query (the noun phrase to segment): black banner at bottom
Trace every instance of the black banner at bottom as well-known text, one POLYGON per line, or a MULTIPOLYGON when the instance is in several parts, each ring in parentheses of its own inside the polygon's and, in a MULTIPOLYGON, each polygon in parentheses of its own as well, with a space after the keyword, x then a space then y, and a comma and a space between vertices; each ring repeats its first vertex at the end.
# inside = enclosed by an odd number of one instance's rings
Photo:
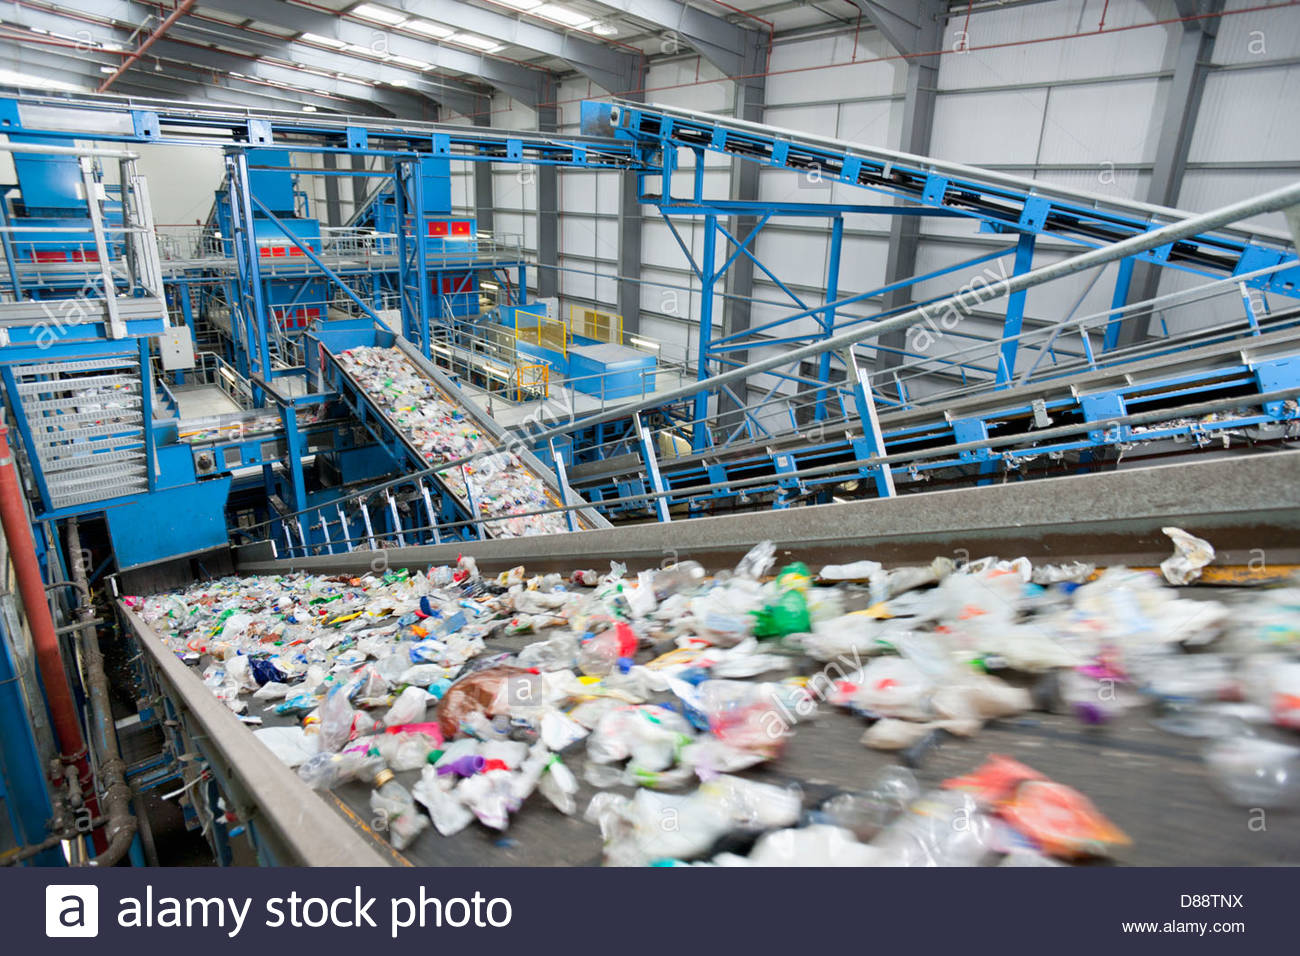
POLYGON ((4 899, 6 953, 89 947, 91 938, 117 946, 166 946, 191 956, 237 945, 308 946, 312 955, 359 952, 357 947, 469 945, 475 954, 518 951, 521 946, 598 953, 612 948, 620 953, 744 946, 795 952, 879 951, 881 946, 960 946, 992 951, 1028 948, 1071 952, 1102 947, 1124 951, 1290 951, 1295 939, 1295 880, 1286 869, 765 869, 695 868, 628 870, 117 869, 109 870, 0 870, 0 898, 4 899))

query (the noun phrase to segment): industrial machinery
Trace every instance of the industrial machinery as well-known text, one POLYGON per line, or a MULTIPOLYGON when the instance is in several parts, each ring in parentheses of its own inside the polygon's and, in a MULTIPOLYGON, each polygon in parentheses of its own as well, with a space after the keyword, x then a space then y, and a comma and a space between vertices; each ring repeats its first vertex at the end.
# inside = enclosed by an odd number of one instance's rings
POLYGON ((941 540, 975 550, 1151 562, 1160 526, 1188 507, 1170 497, 1103 516, 1072 514, 1046 479, 1066 476, 1077 493, 1137 502, 1170 482, 1206 481, 1195 514, 1231 550, 1263 536, 1283 555, 1293 532, 1294 441, 1300 416, 1300 309, 1281 303, 1300 296, 1294 241, 1233 224, 1300 201, 1300 185, 1198 216, 1057 190, 1004 175, 704 115, 622 102, 585 104, 583 137, 287 114, 234 114, 168 102, 22 96, 0 99, 18 181, 1 191, 0 369, 12 462, 4 465, 6 532, 22 594, 0 596, 0 707, 16 729, 3 743, 5 795, 14 858, 49 863, 150 858, 145 794, 175 785, 185 816, 223 863, 246 851, 263 862, 374 861, 377 848, 254 746, 244 729, 116 598, 231 572, 422 566, 471 551, 485 570, 561 570, 611 560, 652 565, 664 548, 725 563, 763 536, 827 562, 871 550, 893 564, 915 560, 941 540), (529 276, 550 268, 452 208, 450 163, 522 163, 627 172, 637 178, 639 201, 665 219, 702 218, 706 245, 699 262, 682 246, 703 290, 695 360, 680 368, 624 340, 620 316, 531 295, 529 276), (959 219, 1010 241, 993 252, 910 280, 906 285, 1014 257, 998 280, 896 309, 849 314, 885 289, 839 296, 843 216, 860 212, 959 219), (133 146, 221 149, 225 174, 205 227, 189 237, 158 235, 133 146), (884 194, 899 204, 744 203, 710 197, 699 174, 707 151, 884 194), (754 239, 771 218, 826 219, 834 262, 823 304, 809 306, 756 257, 754 239), (1111 307, 1042 327, 1024 322, 1024 293, 1034 285, 1117 263, 1111 307), (792 298, 787 317, 764 325, 715 322, 712 291, 741 257, 762 269, 792 298), (324 226, 301 183, 309 175, 363 176, 372 188, 347 224, 324 226), (428 399, 475 436, 469 451, 430 455, 430 438, 403 418, 411 396, 428 399), (115 730, 97 633, 117 627, 127 649, 129 730, 115 730), (485 509, 478 476, 506 463, 538 492, 507 516, 485 509), (1127 301, 1136 264, 1192 273, 1202 285, 1145 302, 1127 301), (386 351, 410 377, 411 395, 384 395, 358 373, 357 355, 386 351), (1127 467, 1204 450, 1235 456, 1177 470, 1127 467), (673 198, 679 151, 697 156, 690 199, 673 198), (1037 237, 1072 243, 1079 254, 1034 265, 1037 237), (993 336, 958 331, 948 316, 995 317, 993 336), (917 491, 948 488, 945 523, 917 491), (949 341, 945 351, 916 347, 916 329, 949 341), (1198 323, 1167 322, 1185 307, 1211 316, 1198 323), (528 521, 577 534, 527 535, 528 521), (52 617, 40 620, 46 586, 56 593, 52 617), (711 515, 678 533, 674 519, 711 515))

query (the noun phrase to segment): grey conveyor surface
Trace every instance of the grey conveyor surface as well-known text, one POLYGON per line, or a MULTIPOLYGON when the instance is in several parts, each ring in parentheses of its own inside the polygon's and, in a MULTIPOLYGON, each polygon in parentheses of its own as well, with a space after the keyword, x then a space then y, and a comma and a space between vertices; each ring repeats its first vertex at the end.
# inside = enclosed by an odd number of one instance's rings
MULTIPOLYGON (((1131 846, 1118 849, 1112 862, 1121 865, 1189 865, 1244 866, 1293 864, 1300 860, 1300 833, 1296 812, 1280 813, 1264 833, 1247 829, 1247 809, 1231 805, 1212 786, 1211 773, 1200 756, 1204 741, 1164 733, 1150 723, 1151 710, 1142 707, 1103 727, 1087 727, 1071 716, 1040 712, 990 722, 971 739, 944 735, 922 754, 912 769, 924 790, 977 768, 990 754, 1006 754, 1081 792, 1133 839, 1131 846)), ((453 837, 443 837, 430 826, 401 854, 371 827, 370 786, 353 782, 320 796, 385 859, 397 866, 521 866, 600 865, 602 848, 600 830, 581 816, 597 789, 584 781, 585 744, 581 741, 562 754, 579 781, 578 814, 566 818, 538 793, 528 799, 503 833, 474 823, 453 837)), ((863 719, 823 702, 813 720, 799 724, 781 757, 741 773, 752 780, 801 788, 804 810, 812 810, 828 798, 865 788, 877 771, 900 762, 898 755, 868 749, 859 742, 866 725, 863 719)), ((1252 600, 1251 589, 1198 588, 1183 595, 1235 603, 1252 600)), ((528 643, 545 638, 544 634, 489 639, 487 655, 516 652, 528 643)), ((263 717, 265 726, 287 726, 296 722, 256 706, 248 712, 263 717)), ((812 673, 824 665, 796 658, 793 673, 812 673)), ((409 789, 419 777, 418 770, 396 774, 409 789)), ((725 837, 718 849, 748 849, 725 837)), ((791 672, 774 672, 754 680, 777 679, 791 672)), ((604 788, 631 796, 634 787, 604 788)), ((643 651, 638 660, 650 658, 656 651, 643 651)))

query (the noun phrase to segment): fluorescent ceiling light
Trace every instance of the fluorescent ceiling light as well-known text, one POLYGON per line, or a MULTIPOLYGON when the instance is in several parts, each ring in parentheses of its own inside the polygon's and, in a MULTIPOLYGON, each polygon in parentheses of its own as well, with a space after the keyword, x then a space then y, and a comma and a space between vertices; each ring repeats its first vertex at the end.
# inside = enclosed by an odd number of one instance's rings
POLYGON ((317 107, 309 104, 301 106, 301 110, 305 112, 317 112, 317 107))
POLYGON ((398 25, 403 23, 408 19, 405 14, 388 8, 367 3, 363 3, 352 9, 350 13, 364 18, 389 25, 398 25))
POLYGON ((421 70, 428 70, 433 68, 434 64, 426 61, 400 55, 395 55, 391 57, 391 62, 407 66, 421 70))
POLYGON ((99 67, 99 71, 104 74, 111 74, 115 72, 115 67, 105 65, 99 67))
POLYGON ((505 45, 474 34, 462 33, 457 33, 450 38, 453 42, 489 53, 502 49, 505 45))
POLYGON ((8 70, 0 69, 0 85, 27 88, 38 90, 55 90, 77 92, 84 90, 84 86, 67 83, 48 77, 38 77, 8 70))
POLYGON ((590 28, 591 32, 599 36, 604 36, 606 37, 618 35, 618 28, 610 24, 602 23, 593 23, 590 28))
POLYGON ((342 49, 346 47, 346 43, 331 37, 326 37, 309 32, 305 32, 298 38, 303 41, 325 46, 335 49, 342 49))
POLYGON ((577 28, 585 27, 594 22, 593 18, 586 14, 572 10, 559 4, 547 3, 531 11, 537 15, 565 25, 577 28))
POLYGON ((542 0, 496 0, 496 2, 525 11, 533 9, 542 4, 542 0))
POLYGON ((120 51, 124 48, 119 44, 111 40, 107 40, 100 43, 101 48, 107 51, 120 51))
MULTIPOLYGON (((439 39, 449 37, 455 32, 451 29, 425 19, 413 19, 404 24, 404 29, 439 39)), ((541 0, 524 0, 524 2, 537 3, 541 0)))

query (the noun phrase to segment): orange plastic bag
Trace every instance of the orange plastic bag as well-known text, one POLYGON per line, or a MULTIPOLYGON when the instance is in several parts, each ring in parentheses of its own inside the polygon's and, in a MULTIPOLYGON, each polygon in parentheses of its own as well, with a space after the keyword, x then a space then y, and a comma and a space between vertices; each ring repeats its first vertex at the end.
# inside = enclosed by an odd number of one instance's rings
POLYGON ((1067 859, 1108 855, 1111 847, 1131 844, 1130 838, 1103 815, 1087 797, 1073 788, 1053 781, 1024 764, 1003 755, 991 755, 989 759, 972 773, 944 781, 944 788, 969 790, 983 803, 991 807, 1002 819, 1033 840, 1046 854, 1067 859))

